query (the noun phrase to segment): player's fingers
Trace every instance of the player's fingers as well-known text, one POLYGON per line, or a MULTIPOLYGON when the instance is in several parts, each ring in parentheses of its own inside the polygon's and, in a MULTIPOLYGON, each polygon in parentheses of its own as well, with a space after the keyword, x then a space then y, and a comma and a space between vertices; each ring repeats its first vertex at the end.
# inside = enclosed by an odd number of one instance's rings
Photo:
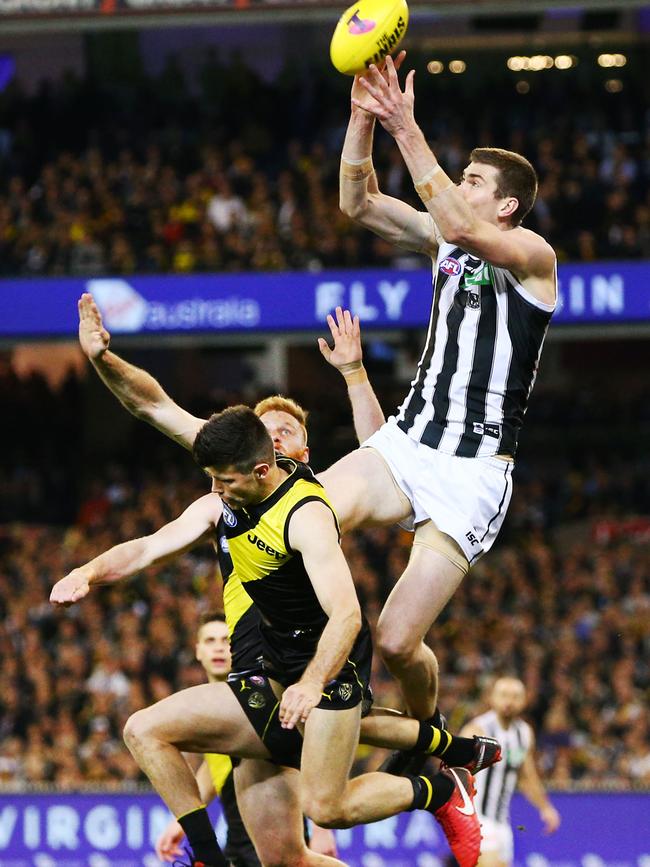
POLYGON ((414 84, 415 70, 411 70, 407 75, 405 89, 405 93, 410 97, 414 97, 414 84))
POLYGON ((401 50, 397 55, 394 60, 394 66, 396 70, 399 70, 405 58, 406 54, 406 50, 401 50))
POLYGON ((338 305, 336 308, 336 314, 337 324, 340 331, 345 331, 345 320, 342 308, 338 305))
POLYGON ((338 325, 334 318, 331 314, 327 314, 327 322, 329 326, 332 335, 335 339, 338 335, 338 325))
POLYGON ((346 309, 344 313, 345 328, 346 334, 350 334, 353 326, 352 321, 352 317, 350 311, 346 309))
POLYGON ((366 91, 378 101, 380 101, 384 93, 377 87, 375 85, 368 77, 361 77, 360 82, 366 91))
POLYGON ((321 353, 327 361, 328 361, 332 351, 326 341, 322 338, 318 338, 318 346, 321 353))
POLYGON ((386 58, 386 67, 388 83, 390 87, 398 87, 399 83, 397 74, 392 56, 388 55, 386 58))
POLYGON ((352 332, 355 337, 359 336, 360 332, 360 320, 358 314, 353 317, 353 328, 352 332))

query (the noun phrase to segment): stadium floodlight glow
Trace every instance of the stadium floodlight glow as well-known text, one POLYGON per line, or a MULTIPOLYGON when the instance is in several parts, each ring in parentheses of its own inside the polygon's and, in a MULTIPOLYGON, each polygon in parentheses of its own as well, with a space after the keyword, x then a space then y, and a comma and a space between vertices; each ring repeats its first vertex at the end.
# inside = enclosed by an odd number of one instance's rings
POLYGON ((598 65, 605 68, 622 67, 627 64, 627 59, 626 55, 620 53, 608 54, 610 53, 599 54, 597 59, 598 65))
POLYGON ((608 79, 605 83, 605 88, 607 92, 612 94, 619 93, 623 90, 623 82, 619 79, 608 79))
POLYGON ((547 55, 534 55, 529 60, 529 67, 531 71, 543 71, 541 70, 552 68, 554 64, 553 58, 547 55))
POLYGON ((460 74, 466 72, 466 64, 464 60, 456 59, 449 62, 449 69, 451 73, 460 74))
POLYGON ((444 70, 444 63, 439 60, 431 60, 427 65, 427 70, 429 73, 434 75, 442 73, 444 70))
POLYGON ((575 65, 576 61, 574 57, 567 55, 559 55, 555 57, 554 62, 555 67, 560 70, 564 70, 572 68, 575 65))
POLYGON ((526 62, 529 59, 521 56, 513 56, 507 59, 507 67, 512 71, 520 71, 526 68, 526 62))

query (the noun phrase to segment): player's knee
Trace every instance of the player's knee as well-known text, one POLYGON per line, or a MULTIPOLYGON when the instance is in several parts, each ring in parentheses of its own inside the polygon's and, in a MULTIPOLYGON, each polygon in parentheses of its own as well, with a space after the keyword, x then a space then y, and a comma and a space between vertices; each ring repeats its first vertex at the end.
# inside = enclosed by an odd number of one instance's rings
POLYGON ((323 828, 332 829, 348 828, 358 824, 354 816, 349 816, 342 803, 320 798, 316 796, 312 796, 303 801, 303 807, 305 814, 317 825, 323 828))
POLYGON ((151 737, 153 728, 151 719, 146 709, 138 711, 130 716, 125 725, 123 732, 123 737, 127 746, 132 752, 149 737, 151 737))
POLYGON ((389 667, 403 668, 413 661, 417 654, 419 648, 422 643, 418 635, 414 636, 387 624, 385 625, 380 622, 377 629, 377 645, 382 658, 389 667))

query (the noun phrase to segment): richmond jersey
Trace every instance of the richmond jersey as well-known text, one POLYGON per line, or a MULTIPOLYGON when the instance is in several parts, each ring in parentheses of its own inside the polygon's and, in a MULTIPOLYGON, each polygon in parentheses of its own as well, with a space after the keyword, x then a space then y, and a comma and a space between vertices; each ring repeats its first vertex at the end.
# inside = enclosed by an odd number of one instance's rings
MULTIPOLYGON (((328 619, 319 602, 303 563, 301 554, 291 548, 289 540, 289 522, 295 511, 308 502, 316 500, 324 503, 331 510, 335 523, 336 517, 324 491, 309 467, 288 458, 277 456, 277 464, 290 474, 263 502, 233 511, 225 503, 223 517, 218 529, 225 534, 218 542, 222 550, 226 545, 231 567, 230 574, 224 573, 225 599, 232 582, 238 582, 253 601, 261 616, 260 628, 265 666, 271 675, 285 685, 296 681, 314 656, 318 641, 328 619)), ((369 630, 365 620, 352 652, 342 671, 353 677, 358 659, 366 656, 369 643, 369 630)))
POLYGON ((518 776, 524 761, 532 745, 532 729, 526 722, 520 719, 513 721, 507 729, 502 727, 495 711, 490 711, 478 717, 474 721, 486 735, 498 740, 502 748, 502 761, 492 766, 487 770, 476 776, 476 791, 475 804, 480 816, 502 823, 508 823, 510 801, 516 788, 518 776))
POLYGON ((534 384, 543 343, 554 308, 535 299, 509 270, 493 266, 448 243, 441 241, 433 275, 433 299, 426 345, 408 396, 398 411, 397 423, 410 437, 442 452, 463 457, 514 455, 529 396, 534 384))

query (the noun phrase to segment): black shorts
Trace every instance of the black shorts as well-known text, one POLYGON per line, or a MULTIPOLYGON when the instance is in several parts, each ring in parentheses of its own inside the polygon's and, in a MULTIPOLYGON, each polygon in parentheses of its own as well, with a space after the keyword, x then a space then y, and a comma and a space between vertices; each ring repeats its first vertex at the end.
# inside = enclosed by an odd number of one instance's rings
POLYGON ((282 729, 279 719, 279 708, 280 702, 273 691, 266 672, 258 671, 229 675, 227 682, 255 730, 269 751, 272 761, 279 765, 299 769, 302 749, 302 736, 297 729, 282 729))
MULTIPOLYGON (((363 702, 363 715, 368 714, 372 701, 372 693, 369 686, 372 662, 372 642, 369 628, 365 620, 362 628, 347 659, 337 677, 324 686, 322 701, 316 706, 322 709, 346 710, 363 702)), ((316 638, 300 636, 286 636, 262 627, 263 645, 263 670, 271 678, 286 687, 298 681, 315 653, 316 638)))

